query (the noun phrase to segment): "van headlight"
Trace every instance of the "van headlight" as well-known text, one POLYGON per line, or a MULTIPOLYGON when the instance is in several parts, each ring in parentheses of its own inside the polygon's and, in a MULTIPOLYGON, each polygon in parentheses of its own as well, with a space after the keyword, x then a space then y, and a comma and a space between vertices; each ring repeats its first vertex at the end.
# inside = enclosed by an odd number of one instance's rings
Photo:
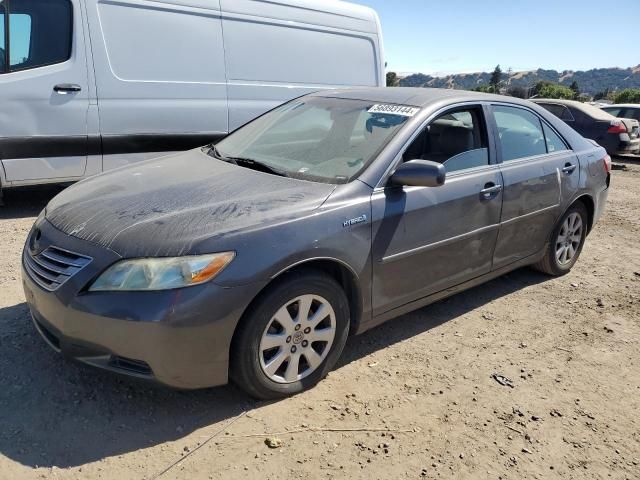
POLYGON ((214 254, 168 258, 150 258, 126 260, 122 260, 112 265, 97 278, 90 287, 88 291, 149 291, 166 290, 187 287, 202 284, 216 277, 235 258, 235 252, 225 252, 214 254))

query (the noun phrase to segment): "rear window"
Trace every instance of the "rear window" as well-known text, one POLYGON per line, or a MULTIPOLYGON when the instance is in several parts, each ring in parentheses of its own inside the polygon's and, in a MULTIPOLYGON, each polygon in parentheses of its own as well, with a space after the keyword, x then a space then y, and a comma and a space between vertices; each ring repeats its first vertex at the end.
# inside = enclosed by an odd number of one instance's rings
POLYGON ((621 108, 603 108, 602 110, 614 116, 618 117, 620 116, 621 108))
POLYGON ((571 122, 576 120, 571 112, 566 106, 558 104, 552 104, 540 103, 539 105, 546 109, 557 117, 566 122, 571 122))

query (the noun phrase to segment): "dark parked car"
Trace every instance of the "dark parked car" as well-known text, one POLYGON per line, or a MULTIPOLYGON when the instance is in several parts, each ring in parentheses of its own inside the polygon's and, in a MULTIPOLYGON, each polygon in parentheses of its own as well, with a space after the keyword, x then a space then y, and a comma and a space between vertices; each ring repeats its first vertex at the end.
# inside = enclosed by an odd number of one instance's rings
POLYGON ((631 153, 637 153, 640 149, 640 142, 639 121, 633 118, 617 118, 607 112, 605 108, 601 109, 589 104, 568 100, 546 99, 535 99, 534 102, 540 105, 564 121, 584 137, 594 140, 600 145, 604 147, 610 155, 615 155, 631 153))
POLYGON ((34 223, 23 252, 23 288, 37 329, 54 349, 87 364, 181 388, 198 388, 226 384, 229 377, 254 397, 276 398, 302 391, 318 383, 337 362, 349 334, 358 334, 397 316, 529 264, 553 276, 567 273, 577 261, 587 236, 602 213, 608 192, 610 160, 604 149, 587 140, 538 105, 517 99, 478 93, 429 89, 371 89, 322 92, 290 101, 236 131, 219 144, 122 168, 78 183, 54 198, 34 223))

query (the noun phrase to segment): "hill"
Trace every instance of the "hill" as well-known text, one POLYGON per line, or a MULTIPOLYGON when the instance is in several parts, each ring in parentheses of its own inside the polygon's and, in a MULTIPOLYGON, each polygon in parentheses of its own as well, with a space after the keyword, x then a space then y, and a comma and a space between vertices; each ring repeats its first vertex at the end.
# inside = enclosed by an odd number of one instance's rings
MULTIPOLYGON (((581 91, 590 95, 594 95, 607 89, 612 90, 621 90, 627 88, 640 88, 640 64, 638 66, 624 69, 620 68, 602 68, 583 71, 561 71, 539 69, 530 71, 514 72, 510 74, 505 73, 503 78, 507 86, 517 86, 526 88, 534 86, 538 82, 543 80, 562 84, 568 87, 573 81, 577 82, 581 91)), ((489 72, 457 74, 440 77, 421 74, 413 74, 400 79, 400 86, 409 87, 425 87, 469 89, 488 84, 491 76, 489 72)))

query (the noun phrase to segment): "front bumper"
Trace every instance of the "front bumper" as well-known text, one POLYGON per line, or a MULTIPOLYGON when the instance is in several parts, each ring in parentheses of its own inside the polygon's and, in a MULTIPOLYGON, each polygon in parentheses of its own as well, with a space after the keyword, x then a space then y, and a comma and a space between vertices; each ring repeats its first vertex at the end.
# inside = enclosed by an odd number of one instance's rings
POLYGON ((192 389, 209 387, 226 384, 228 380, 228 363, 231 340, 237 324, 248 304, 263 286, 255 284, 241 287, 223 288, 211 283, 183 289, 157 292, 86 292, 86 285, 119 256, 107 249, 66 235, 44 221, 39 228, 41 233, 40 244, 54 245, 92 257, 93 262, 55 291, 48 291, 33 280, 24 265, 24 256, 29 254, 29 240, 23 255, 22 276, 25 296, 37 329, 51 347, 65 355, 84 363, 123 374, 153 380, 175 388, 192 389))

